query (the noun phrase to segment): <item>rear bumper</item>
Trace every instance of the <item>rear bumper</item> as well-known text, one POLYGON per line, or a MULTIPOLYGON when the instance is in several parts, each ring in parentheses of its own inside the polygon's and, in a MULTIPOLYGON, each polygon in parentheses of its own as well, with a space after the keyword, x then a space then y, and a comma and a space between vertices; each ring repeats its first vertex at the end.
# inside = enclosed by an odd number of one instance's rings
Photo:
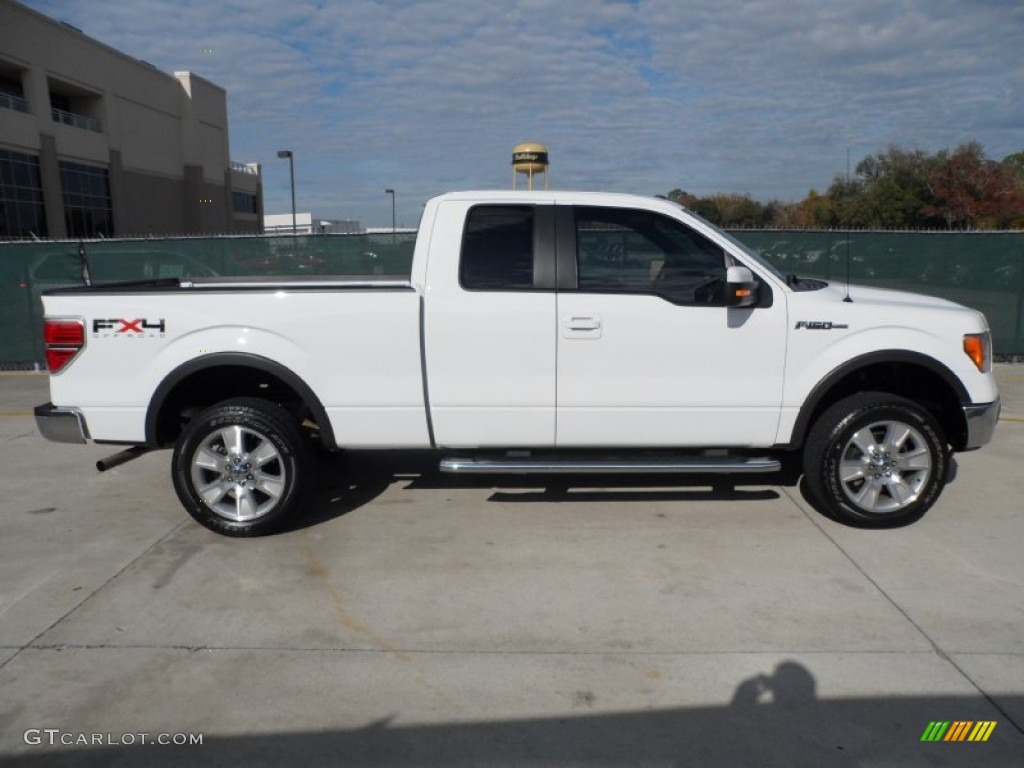
POLYGON ((967 430, 966 442, 963 450, 970 450, 978 448, 988 443, 992 437, 999 417, 1001 406, 1001 401, 997 398, 994 402, 985 404, 976 404, 964 405, 963 409, 967 430))
POLYGON ((46 403, 35 407, 34 412, 37 427, 44 438, 56 442, 84 444, 90 436, 84 417, 77 409, 55 406, 51 403, 46 403))

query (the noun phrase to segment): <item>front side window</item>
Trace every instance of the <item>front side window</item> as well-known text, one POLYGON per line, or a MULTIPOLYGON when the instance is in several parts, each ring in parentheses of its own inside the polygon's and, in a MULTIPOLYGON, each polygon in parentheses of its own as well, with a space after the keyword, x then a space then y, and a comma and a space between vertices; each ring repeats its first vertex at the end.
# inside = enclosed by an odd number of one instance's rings
POLYGON ((467 216, 460 265, 460 282, 464 289, 501 291, 518 290, 529 290, 533 288, 534 238, 534 210, 532 206, 483 205, 472 208, 467 216))
POLYGON ((578 275, 578 286, 580 291, 655 294, 677 304, 692 305, 723 305, 727 258, 722 248, 684 225, 660 214, 639 210, 590 207, 576 207, 575 211, 578 275))

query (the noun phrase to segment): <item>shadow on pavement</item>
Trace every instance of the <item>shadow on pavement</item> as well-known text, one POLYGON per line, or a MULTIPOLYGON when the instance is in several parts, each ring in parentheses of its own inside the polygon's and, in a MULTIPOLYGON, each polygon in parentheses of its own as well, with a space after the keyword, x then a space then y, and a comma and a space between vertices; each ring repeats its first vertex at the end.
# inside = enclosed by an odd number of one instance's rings
POLYGON ((319 460, 317 485, 303 513, 283 530, 294 531, 315 526, 343 516, 373 501, 395 483, 403 483, 403 489, 492 489, 488 502, 578 502, 753 501, 778 499, 780 494, 765 485, 796 483, 796 479, 773 474, 763 475, 613 475, 563 475, 541 476, 493 475, 458 475, 442 473, 437 469, 442 453, 417 451, 392 451, 388 452, 353 452, 337 455, 322 455, 319 460))
MULTIPOLYGON (((784 661, 771 672, 740 682, 729 705, 721 706, 459 723, 401 724, 400 701, 393 716, 353 729, 283 733, 261 732, 231 736, 204 733, 202 746, 47 746, 43 733, 41 745, 26 745, 3 761, 11 768, 78 766, 266 765, 341 766, 594 765, 709 766, 857 766, 982 765, 993 768, 1020 766, 1024 748, 1024 733, 982 696, 817 699, 814 675, 798 662, 784 661), (921 741, 933 721, 996 721, 988 741, 921 741)), ((1002 708, 1020 712, 1024 696, 1002 697, 1002 708)))

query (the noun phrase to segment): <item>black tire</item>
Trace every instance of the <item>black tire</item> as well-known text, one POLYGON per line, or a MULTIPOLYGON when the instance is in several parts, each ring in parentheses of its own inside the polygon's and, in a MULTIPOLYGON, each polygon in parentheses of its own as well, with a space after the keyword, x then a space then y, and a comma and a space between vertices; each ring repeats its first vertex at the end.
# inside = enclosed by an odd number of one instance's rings
POLYGON ((263 535, 278 530, 296 512, 313 481, 315 463, 309 443, 295 418, 279 405, 259 398, 236 398, 216 404, 189 422, 177 441, 172 458, 172 480, 179 499, 193 518, 208 529, 224 535, 238 537, 263 535))
POLYGON ((804 477, 812 503, 835 520, 860 527, 880 528, 907 525, 921 518, 936 501, 944 488, 949 470, 949 451, 941 428, 929 412, 903 397, 881 392, 868 392, 847 397, 827 409, 811 427, 804 449, 804 477))

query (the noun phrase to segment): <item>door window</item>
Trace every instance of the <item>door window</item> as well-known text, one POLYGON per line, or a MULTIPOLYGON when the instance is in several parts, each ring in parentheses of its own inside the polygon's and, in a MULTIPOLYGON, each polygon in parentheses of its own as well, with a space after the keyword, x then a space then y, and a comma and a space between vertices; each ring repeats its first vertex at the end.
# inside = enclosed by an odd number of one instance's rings
POLYGON ((577 250, 578 289, 585 292, 653 294, 677 304, 721 306, 724 302, 727 256, 721 247, 682 224, 662 215, 639 210, 591 207, 575 207, 575 218, 577 250))
POLYGON ((468 213, 465 227, 460 265, 460 283, 466 290, 490 290, 494 291, 529 290, 534 287, 534 210, 532 206, 487 206, 475 206, 468 213))

